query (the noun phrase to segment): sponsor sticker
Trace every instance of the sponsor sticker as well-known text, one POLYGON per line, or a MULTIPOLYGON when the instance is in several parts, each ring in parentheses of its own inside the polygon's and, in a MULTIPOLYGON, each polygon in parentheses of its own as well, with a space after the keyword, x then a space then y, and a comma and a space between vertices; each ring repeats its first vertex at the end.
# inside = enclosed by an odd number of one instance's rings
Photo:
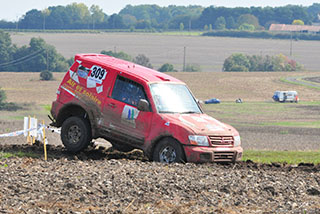
POLYGON ((89 75, 88 80, 92 81, 99 84, 103 84, 102 83, 106 76, 107 72, 107 71, 99 66, 95 65, 93 65, 91 69, 89 70, 91 70, 91 74, 89 75))

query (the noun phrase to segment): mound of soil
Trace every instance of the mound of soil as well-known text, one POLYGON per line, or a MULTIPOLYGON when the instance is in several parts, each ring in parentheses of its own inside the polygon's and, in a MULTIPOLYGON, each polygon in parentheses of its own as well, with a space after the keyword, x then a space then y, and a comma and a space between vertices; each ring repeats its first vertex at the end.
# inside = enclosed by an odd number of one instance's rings
POLYGON ((4 145, 0 147, 1 152, 17 152, 21 151, 37 157, 13 157, 0 160, 0 213, 320 213, 320 165, 306 164, 301 164, 294 166, 283 164, 257 164, 249 161, 232 164, 162 164, 148 161, 141 152, 135 150, 129 153, 122 153, 96 146, 76 155, 68 153, 62 146, 48 146, 48 161, 43 160, 43 146, 15 145, 4 145))

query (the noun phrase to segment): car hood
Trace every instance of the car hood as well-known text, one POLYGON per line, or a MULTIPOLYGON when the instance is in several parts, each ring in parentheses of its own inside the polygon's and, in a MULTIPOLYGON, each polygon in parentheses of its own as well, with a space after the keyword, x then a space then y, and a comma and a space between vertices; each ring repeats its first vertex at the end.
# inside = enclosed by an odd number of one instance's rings
POLYGON ((238 135, 238 132, 231 126, 223 123, 205 114, 163 114, 162 117, 169 122, 171 122, 183 127, 185 127, 190 129, 195 133, 193 134, 204 135, 229 135, 233 136, 238 135))

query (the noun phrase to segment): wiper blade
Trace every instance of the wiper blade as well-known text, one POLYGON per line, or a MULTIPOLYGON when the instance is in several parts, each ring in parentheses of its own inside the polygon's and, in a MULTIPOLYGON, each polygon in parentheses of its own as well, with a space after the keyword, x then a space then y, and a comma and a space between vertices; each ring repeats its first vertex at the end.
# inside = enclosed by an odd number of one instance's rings
POLYGON ((173 114, 178 112, 168 111, 159 111, 159 113, 172 113, 173 114))
POLYGON ((181 114, 192 114, 197 113, 199 112, 191 111, 187 111, 185 112, 181 112, 181 114))

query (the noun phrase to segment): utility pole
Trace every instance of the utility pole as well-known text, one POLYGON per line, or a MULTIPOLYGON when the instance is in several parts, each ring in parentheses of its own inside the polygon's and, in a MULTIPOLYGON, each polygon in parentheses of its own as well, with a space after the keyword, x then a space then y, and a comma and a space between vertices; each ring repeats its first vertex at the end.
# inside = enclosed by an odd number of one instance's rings
POLYGON ((19 21, 19 17, 17 15, 16 28, 17 33, 18 31, 18 27, 19 21))
POLYGON ((183 62, 183 71, 185 71, 186 65, 186 47, 184 47, 184 51, 183 62))
POLYGON ((292 56, 292 30, 290 33, 290 56, 292 56))
POLYGON ((46 59, 47 71, 49 71, 49 67, 48 54, 48 48, 46 48, 46 59))

